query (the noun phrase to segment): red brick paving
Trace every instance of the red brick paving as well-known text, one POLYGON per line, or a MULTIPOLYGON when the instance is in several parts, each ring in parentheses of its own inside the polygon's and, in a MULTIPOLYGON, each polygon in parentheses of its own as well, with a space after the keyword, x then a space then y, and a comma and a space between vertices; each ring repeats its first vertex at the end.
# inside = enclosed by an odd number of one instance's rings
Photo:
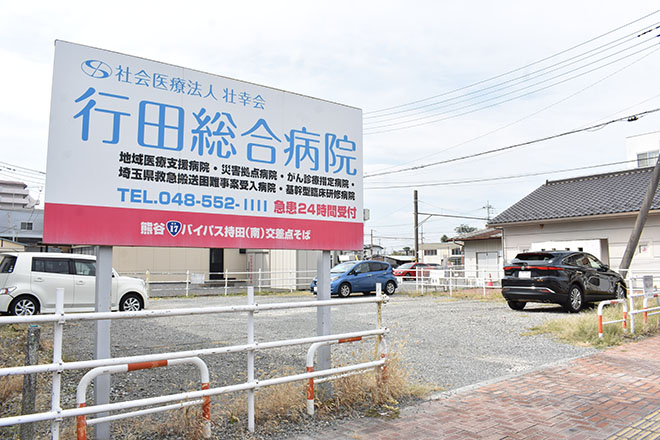
MULTIPOLYGON (((328 429, 314 438, 332 439, 380 440, 403 439, 578 439, 631 438, 622 431, 660 409, 660 335, 600 352, 593 355, 457 393, 451 397, 434 400, 403 409, 399 419, 365 418, 343 422, 328 429)), ((649 438, 656 438, 652 429, 649 438)))

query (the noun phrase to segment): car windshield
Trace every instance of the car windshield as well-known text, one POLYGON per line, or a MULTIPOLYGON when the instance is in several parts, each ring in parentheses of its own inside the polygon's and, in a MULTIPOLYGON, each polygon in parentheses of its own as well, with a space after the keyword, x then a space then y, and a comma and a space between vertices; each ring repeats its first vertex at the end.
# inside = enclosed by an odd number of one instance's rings
POLYGON ((408 269, 412 267, 414 263, 406 263, 402 265, 397 267, 397 269, 408 269))
POLYGON ((331 268, 331 273, 342 273, 346 272, 352 268, 354 266, 355 266, 356 262, 352 261, 341 263, 331 268))

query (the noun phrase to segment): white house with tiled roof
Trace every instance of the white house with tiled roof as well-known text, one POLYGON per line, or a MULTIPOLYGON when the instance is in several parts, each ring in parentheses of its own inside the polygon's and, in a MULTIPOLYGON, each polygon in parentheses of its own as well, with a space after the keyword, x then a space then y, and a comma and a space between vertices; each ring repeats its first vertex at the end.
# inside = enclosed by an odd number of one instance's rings
MULTIPOLYGON (((502 230, 503 260, 506 265, 517 253, 532 250, 582 250, 593 254, 614 268, 618 268, 639 210, 649 185, 653 167, 648 167, 547 182, 493 219, 488 226, 502 230)), ((631 265, 631 271, 660 271, 660 192, 656 192, 647 221, 631 265)))
POLYGON ((491 228, 487 228, 460 235, 450 240, 463 246, 464 260, 465 276, 471 278, 476 278, 484 280, 491 280, 495 281, 500 279, 502 275, 501 270, 503 265, 502 236, 502 230, 491 228))

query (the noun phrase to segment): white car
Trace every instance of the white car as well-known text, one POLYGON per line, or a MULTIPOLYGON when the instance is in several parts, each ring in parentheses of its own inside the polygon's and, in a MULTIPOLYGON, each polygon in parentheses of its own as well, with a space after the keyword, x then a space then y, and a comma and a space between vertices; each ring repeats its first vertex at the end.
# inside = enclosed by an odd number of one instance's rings
MULTIPOLYGON (((67 312, 95 311, 95 283, 96 261, 95 256, 73 254, 26 252, 1 252, 0 257, 0 312, 16 315, 30 315, 38 313, 55 313, 56 288, 64 288, 64 307, 67 312)), ((149 298, 144 281, 136 278, 121 276, 113 269, 112 278, 111 307, 113 311, 136 311, 147 307, 149 298)))

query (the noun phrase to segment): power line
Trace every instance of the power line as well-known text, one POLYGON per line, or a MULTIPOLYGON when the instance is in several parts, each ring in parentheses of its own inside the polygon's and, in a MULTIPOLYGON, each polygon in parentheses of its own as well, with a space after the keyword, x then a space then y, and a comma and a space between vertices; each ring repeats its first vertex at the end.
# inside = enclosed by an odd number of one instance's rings
POLYGON ((602 164, 572 168, 557 170, 523 174, 503 176, 487 178, 480 178, 450 181, 431 182, 423 183, 414 183, 398 185, 391 185, 379 187, 366 187, 365 190, 401 188, 423 187, 436 186, 444 186, 466 184, 487 182, 537 176, 553 174, 576 171, 632 163, 637 161, 635 158, 634 160, 630 160, 606 163, 602 164))
POLYGON ((424 215, 441 217, 456 218, 466 219, 479 220, 488 220, 487 218, 468 216, 451 215, 447 214, 443 214, 429 213, 419 212, 419 215, 424 215))
MULTIPOLYGON (((371 117, 372 118, 382 118, 388 116, 401 115, 390 118, 372 121, 366 121, 364 125, 371 124, 378 124, 389 121, 405 118, 409 118, 413 116, 437 110, 437 109, 450 106, 452 101, 459 100, 453 104, 470 101, 469 100, 476 98, 489 95, 496 92, 514 87, 517 85, 542 77, 603 53, 634 40, 647 33, 639 33, 646 29, 651 31, 660 28, 660 23, 655 23, 651 28, 647 27, 583 53, 569 58, 551 65, 499 83, 439 101, 428 104, 371 117), (471 98, 461 99, 472 95, 477 95, 471 98), (400 115, 403 113, 410 113, 415 112, 414 114, 400 115)), ((575 69, 563 73, 561 76, 588 66, 648 42, 644 41, 633 45, 595 61, 590 62, 575 69)), ((557 76, 541 81, 541 83, 549 81, 557 76)), ((365 119, 370 119, 368 115, 365 119)))
POLYGON ((442 164, 450 163, 481 156, 522 147, 582 132, 604 127, 611 124, 618 122, 626 121, 630 122, 635 121, 649 114, 660 111, 660 107, 654 109, 615 119, 602 123, 557 134, 540 138, 533 140, 472 154, 421 165, 395 170, 365 175, 364 178, 376 177, 377 176, 394 174, 431 167, 442 164))
POLYGON ((8 163, 9 162, 0 161, 0 166, 8 167, 13 169, 16 171, 20 170, 23 171, 36 174, 45 176, 47 174, 46 173, 42 171, 24 167, 8 163))
MULTIPOLYGON (((660 48, 658 48, 653 51, 641 57, 613 72, 605 76, 583 88, 555 102, 514 121, 482 134, 437 151, 397 165, 382 168, 376 172, 391 170, 403 165, 409 164, 420 160, 435 156, 441 153, 478 140, 512 126, 537 115, 574 97, 601 83, 627 69, 637 63, 657 52, 660 48)), ((605 118, 598 119, 605 120, 614 115, 630 109, 640 104, 647 102, 660 96, 660 94, 631 106, 624 108, 605 118)), ((596 123, 596 121, 590 123, 596 123)))
MULTIPOLYGON (((553 83, 522 94, 518 95, 474 109, 441 118, 409 125, 399 126, 403 124, 407 124, 418 121, 423 121, 430 118, 466 109, 499 99, 544 83, 545 81, 526 86, 522 88, 494 97, 480 101, 449 111, 441 112, 426 116, 405 121, 382 125, 364 129, 377 131, 365 131, 364 135, 369 135, 409 129, 440 122, 456 118, 501 105, 505 103, 537 93, 586 75, 653 48, 659 43, 653 43, 653 44, 640 50, 617 59, 606 64, 553 83), (377 130, 381 128, 385 128, 382 130, 377 130)), ((550 79, 555 79, 565 74, 562 74, 550 79)), ((576 70, 573 70, 566 73, 571 73, 576 70)))
POLYGON ((529 68, 569 52, 573 50, 586 45, 604 37, 643 20, 660 12, 660 10, 656 10, 646 15, 593 38, 564 50, 526 65, 478 82, 436 95, 410 102, 377 110, 366 112, 363 114, 369 115, 417 104, 465 90, 512 74, 529 68))

